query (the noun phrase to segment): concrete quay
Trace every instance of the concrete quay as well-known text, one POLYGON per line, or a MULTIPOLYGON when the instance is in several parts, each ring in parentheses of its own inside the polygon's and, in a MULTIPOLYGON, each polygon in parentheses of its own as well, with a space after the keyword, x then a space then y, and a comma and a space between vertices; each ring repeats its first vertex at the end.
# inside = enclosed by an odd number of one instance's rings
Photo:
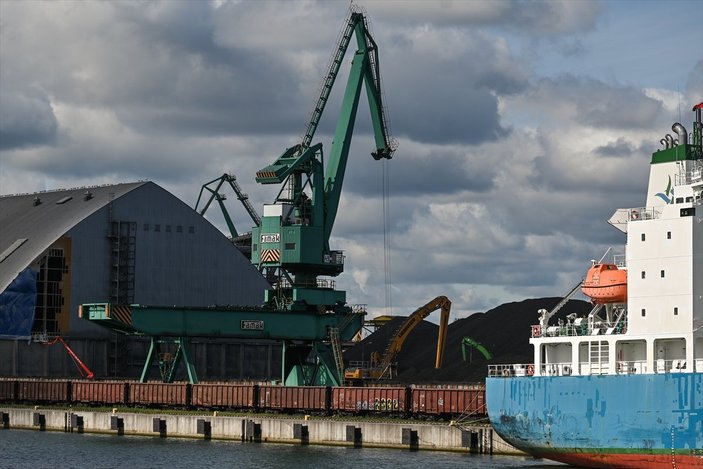
POLYGON ((57 431, 77 433, 95 433, 157 437, 171 437, 228 440, 257 443, 269 442, 295 444, 334 445, 339 446, 470 452, 475 453, 525 455, 505 442, 488 425, 466 426, 408 421, 390 422, 326 419, 303 416, 298 418, 282 418, 253 414, 242 416, 221 416, 216 412, 199 415, 195 414, 137 413, 115 409, 111 412, 41 408, 0 408, 0 429, 32 429, 40 431, 57 431))

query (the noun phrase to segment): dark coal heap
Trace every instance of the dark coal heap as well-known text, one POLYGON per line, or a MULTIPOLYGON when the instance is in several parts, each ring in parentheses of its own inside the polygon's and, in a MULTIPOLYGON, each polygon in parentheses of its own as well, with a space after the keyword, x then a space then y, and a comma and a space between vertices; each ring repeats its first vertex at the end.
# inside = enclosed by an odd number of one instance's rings
MULTIPOLYGON (((533 359, 533 348, 529 341, 531 334, 531 326, 539 323, 537 311, 542 308, 552 310, 562 298, 542 298, 504 304, 484 313, 478 313, 452 322, 451 316, 447 335, 442 369, 434 369, 439 326, 424 320, 411 332, 397 356, 397 376, 393 381, 383 380, 387 383, 408 384, 442 384, 483 382, 487 375, 488 364, 531 363, 533 359), (467 347, 467 361, 463 362, 461 341, 466 336, 482 344, 492 355, 492 360, 487 360, 478 350, 467 347)), ((345 362, 356 361, 369 361, 374 350, 383 354, 390 339, 407 318, 395 317, 387 324, 370 335, 344 353, 345 362)), ((564 319, 569 313, 576 313, 580 316, 586 315, 592 308, 590 303, 579 300, 571 300, 550 320, 550 324, 557 324, 558 319, 564 319)))

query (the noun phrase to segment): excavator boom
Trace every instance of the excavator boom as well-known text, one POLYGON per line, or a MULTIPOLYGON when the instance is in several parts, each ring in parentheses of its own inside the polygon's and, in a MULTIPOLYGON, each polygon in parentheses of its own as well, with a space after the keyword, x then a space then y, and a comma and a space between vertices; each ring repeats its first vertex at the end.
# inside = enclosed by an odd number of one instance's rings
MULTIPOLYGON (((451 302, 446 296, 439 296, 417 309, 406 319, 396 331, 388 344, 384 353, 379 361, 379 365, 369 370, 359 369, 350 369, 345 372, 345 378, 352 379, 359 379, 365 377, 370 377, 376 379, 382 379, 387 373, 398 352, 402 349, 403 344, 413 330, 428 316, 433 312, 441 309, 438 336, 435 368, 440 369, 442 364, 450 311, 451 307, 451 302)), ((376 357, 378 352, 373 352, 376 357)), ((377 361, 372 358, 372 362, 377 361)))
POLYGON ((381 372, 377 379, 381 379, 385 374, 406 340, 415 327, 434 311, 441 309, 435 368, 440 368, 443 358, 444 346, 449 315, 451 307, 451 301, 445 296, 438 296, 412 313, 396 332, 390 342, 384 354, 380 367, 381 372))

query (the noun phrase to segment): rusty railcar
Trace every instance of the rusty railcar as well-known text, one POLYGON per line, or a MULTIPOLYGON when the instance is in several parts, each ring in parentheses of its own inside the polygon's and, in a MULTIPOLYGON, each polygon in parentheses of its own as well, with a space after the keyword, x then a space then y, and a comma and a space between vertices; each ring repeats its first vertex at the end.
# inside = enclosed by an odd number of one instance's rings
POLYGON ((0 380, 0 402, 11 402, 17 400, 17 389, 19 384, 17 380, 0 380))
POLYGON ((433 416, 443 418, 448 418, 466 415, 485 416, 487 412, 485 401, 485 389, 481 387, 464 389, 456 388, 431 388, 417 387, 412 389, 412 406, 411 410, 414 415, 423 416, 433 416))
POLYGON ((191 405, 198 408, 241 409, 253 409, 257 401, 258 389, 258 385, 252 384, 193 384, 191 391, 191 405))
POLYGON ((404 415, 408 413, 411 395, 409 388, 401 387, 336 387, 332 389, 331 410, 340 413, 352 413, 356 414, 377 413, 404 415))
POLYGON ((329 410, 330 396, 330 387, 324 387, 290 386, 270 385, 259 385, 258 410, 266 411, 271 410, 285 412, 303 411, 320 412, 326 412, 329 410))
POLYGON ((64 403, 71 402, 71 382, 64 380, 41 380, 23 380, 18 382, 17 391, 17 400, 25 402, 64 403))
POLYGON ((162 406, 187 407, 190 402, 190 389, 191 385, 186 383, 171 383, 151 382, 149 383, 130 383, 129 388, 129 403, 132 404, 148 406, 162 406))
POLYGON ((104 405, 125 404, 128 402, 129 388, 130 384, 126 382, 106 381, 72 381, 72 400, 76 403, 80 403, 104 405))

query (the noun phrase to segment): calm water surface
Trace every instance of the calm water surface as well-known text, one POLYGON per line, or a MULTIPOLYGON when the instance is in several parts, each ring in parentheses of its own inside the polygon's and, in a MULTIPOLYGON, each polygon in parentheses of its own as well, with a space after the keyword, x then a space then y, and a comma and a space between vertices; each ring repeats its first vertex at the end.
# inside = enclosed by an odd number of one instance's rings
POLYGON ((564 468, 569 467, 548 461, 514 456, 493 456, 421 451, 415 452, 401 450, 285 445, 265 443, 261 444, 169 438, 163 439, 159 438, 48 432, 25 430, 0 430, 0 467, 5 468, 163 468, 210 468, 282 468, 297 469, 310 468, 359 469, 392 467, 433 469, 454 468, 564 468))

